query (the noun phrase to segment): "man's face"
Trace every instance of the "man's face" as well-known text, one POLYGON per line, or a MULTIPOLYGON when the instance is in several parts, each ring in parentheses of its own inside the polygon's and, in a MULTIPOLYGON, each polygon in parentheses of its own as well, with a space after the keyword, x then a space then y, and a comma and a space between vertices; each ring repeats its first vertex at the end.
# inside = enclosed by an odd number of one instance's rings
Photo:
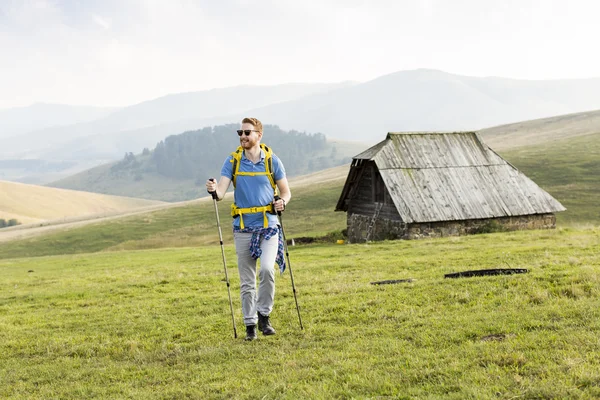
POLYGON ((253 124, 249 123, 243 123, 240 129, 245 131, 246 130, 250 130, 252 131, 249 136, 244 133, 239 137, 240 143, 243 149, 249 149, 257 145, 262 137, 262 133, 254 131, 256 130, 253 124))

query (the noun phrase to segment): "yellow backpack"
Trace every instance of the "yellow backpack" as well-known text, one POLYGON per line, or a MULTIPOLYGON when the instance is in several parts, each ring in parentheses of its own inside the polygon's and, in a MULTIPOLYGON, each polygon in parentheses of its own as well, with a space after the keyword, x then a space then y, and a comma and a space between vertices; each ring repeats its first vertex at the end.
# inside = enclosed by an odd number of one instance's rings
MULTIPOLYGON (((243 149, 240 145, 235 151, 231 153, 232 159, 231 159, 233 175, 232 180, 235 189, 236 185, 236 178, 238 175, 247 176, 261 176, 266 175, 274 191, 275 196, 277 193, 277 188, 274 175, 272 158, 273 154, 272 150, 264 144, 260 144, 260 148, 265 152, 265 172, 247 172, 239 171, 239 167, 241 162, 241 158, 243 153, 243 149)), ((231 217, 240 216, 240 228, 244 230, 243 214, 262 212, 264 219, 264 227, 268 228, 268 219, 266 215, 267 212, 274 213, 274 209, 272 203, 268 205, 264 206, 245 208, 239 208, 234 202, 231 206, 231 217)))

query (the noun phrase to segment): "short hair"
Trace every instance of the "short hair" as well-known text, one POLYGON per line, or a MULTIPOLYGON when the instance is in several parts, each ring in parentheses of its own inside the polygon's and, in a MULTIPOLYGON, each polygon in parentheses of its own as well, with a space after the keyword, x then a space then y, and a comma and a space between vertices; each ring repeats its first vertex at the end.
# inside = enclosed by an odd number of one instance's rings
POLYGON ((249 123, 253 125, 256 129, 257 130, 262 133, 263 131, 263 126, 261 122, 261 121, 256 118, 251 117, 247 117, 242 120, 242 123, 249 123))

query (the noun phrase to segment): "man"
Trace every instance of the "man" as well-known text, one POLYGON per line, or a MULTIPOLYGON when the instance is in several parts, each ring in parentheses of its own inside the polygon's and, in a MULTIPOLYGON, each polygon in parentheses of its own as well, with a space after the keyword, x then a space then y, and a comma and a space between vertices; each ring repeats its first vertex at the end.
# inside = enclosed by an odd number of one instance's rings
POLYGON ((257 118, 244 118, 238 132, 240 147, 226 159, 223 165, 219 182, 210 179, 205 183, 209 193, 216 192, 217 200, 221 200, 233 181, 235 188, 232 209, 234 239, 238 261, 242 310, 246 327, 246 340, 253 340, 257 338, 257 327, 265 335, 274 335, 275 331, 270 322, 269 317, 273 308, 275 289, 275 273, 274 266, 277 261, 281 268, 285 268, 283 257, 283 243, 276 212, 283 211, 291 198, 291 194, 282 162, 268 147, 260 143, 263 136, 263 125, 257 118), (257 291, 256 282, 257 259, 260 258, 259 282, 257 291), (275 189, 278 189, 280 198, 275 200, 275 189))

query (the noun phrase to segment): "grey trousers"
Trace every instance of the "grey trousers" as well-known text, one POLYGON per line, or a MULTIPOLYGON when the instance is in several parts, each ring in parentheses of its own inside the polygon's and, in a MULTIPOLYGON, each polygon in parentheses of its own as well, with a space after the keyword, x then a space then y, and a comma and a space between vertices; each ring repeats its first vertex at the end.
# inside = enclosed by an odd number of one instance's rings
POLYGON ((251 257, 249 249, 252 233, 244 233, 234 232, 234 239, 238 262, 238 268, 240 279, 240 291, 243 315, 245 325, 256 325, 258 320, 257 315, 257 311, 266 316, 270 315, 273 308, 275 291, 275 263, 278 247, 278 237, 276 234, 268 240, 263 239, 261 243, 262 255, 261 253, 260 262, 258 292, 256 283, 257 267, 257 261, 251 257))

